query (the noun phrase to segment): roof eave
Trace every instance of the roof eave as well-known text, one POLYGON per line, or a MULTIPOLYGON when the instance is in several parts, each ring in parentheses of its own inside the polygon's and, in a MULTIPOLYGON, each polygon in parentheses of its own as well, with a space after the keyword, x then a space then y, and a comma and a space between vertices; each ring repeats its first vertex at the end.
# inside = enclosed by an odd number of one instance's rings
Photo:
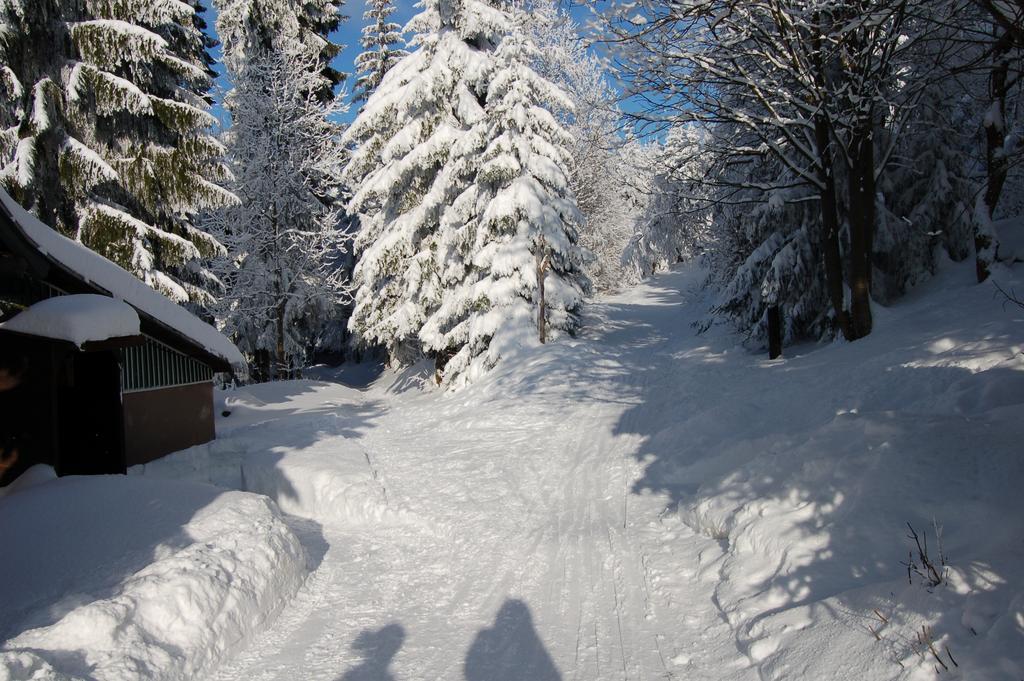
MULTIPOLYGON (((67 293, 98 293, 112 297, 118 296, 84 277, 40 250, 5 206, 0 201, 0 214, 14 229, 8 233, 15 235, 15 239, 7 238, 7 230, 0 230, 0 239, 17 255, 26 259, 33 274, 41 278, 46 278, 62 288, 81 287, 80 291, 68 290, 67 293)), ((170 327, 142 310, 136 308, 143 333, 170 346, 182 349, 188 354, 201 360, 215 371, 233 374, 234 370, 229 361, 210 352, 184 334, 170 327)))

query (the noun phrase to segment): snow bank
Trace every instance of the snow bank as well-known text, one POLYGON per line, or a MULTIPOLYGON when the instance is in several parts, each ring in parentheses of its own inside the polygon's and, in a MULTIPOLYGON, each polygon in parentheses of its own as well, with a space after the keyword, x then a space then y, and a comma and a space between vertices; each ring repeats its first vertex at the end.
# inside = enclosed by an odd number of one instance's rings
MULTIPOLYGON (((644 389, 658 407, 636 407, 623 424, 647 439, 636 456, 645 466, 635 491, 660 491, 677 511, 675 521, 716 542, 703 551, 693 579, 714 584, 713 604, 736 634, 736 644, 762 679, 936 679, 972 679, 1024 678, 1024 501, 1019 490, 1024 477, 1024 341, 1021 310, 1004 304, 991 285, 974 284, 972 261, 957 266, 946 262, 936 277, 890 309, 874 305, 875 331, 858 342, 788 347, 782 360, 769 361, 734 346, 735 339, 723 331, 680 342, 673 355, 679 367, 644 389), (944 579, 933 586, 906 563, 926 572, 907 523, 915 529, 944 579)), ((1000 267, 1004 287, 1021 289, 1019 273, 1000 267)), ((665 558, 658 575, 684 572, 673 560, 665 558)))
POLYGON ((194 341, 209 352, 239 369, 246 368, 245 359, 234 345, 218 331, 149 287, 128 272, 82 245, 67 238, 50 228, 26 211, 5 192, 0 189, 0 201, 26 235, 42 252, 67 269, 118 298, 167 327, 194 341))
POLYGON ((1024 261, 1024 217, 1014 217, 995 221, 995 231, 998 236, 1000 260, 1011 262, 1015 260, 1024 261))
POLYGON ((359 392, 353 391, 351 401, 344 398, 348 388, 318 381, 300 380, 275 382, 218 393, 222 406, 217 425, 218 439, 131 469, 130 474, 196 481, 266 495, 286 513, 328 524, 356 524, 413 519, 405 510, 389 503, 386 487, 370 455, 357 440, 361 431, 373 419, 374 409, 355 399, 359 392))
POLYGON ((28 468, 17 478, 6 486, 0 487, 0 500, 4 497, 40 484, 58 479, 55 470, 50 466, 43 464, 35 464, 28 468))
POLYGON ((9 320, 0 324, 0 329, 41 337, 69 341, 80 347, 86 342, 106 340, 112 338, 138 335, 140 331, 138 315, 132 307, 119 300, 105 296, 93 294, 80 294, 55 297, 41 301, 22 311, 9 320))
POLYGON ((274 501, 285 513, 329 524, 357 524, 397 520, 402 512, 389 506, 385 488, 378 479, 365 451, 356 444, 341 438, 331 438, 322 444, 304 450, 283 446, 267 447, 267 438, 235 436, 198 446, 131 469, 130 474, 158 478, 208 482, 223 487, 264 495, 274 501))
POLYGON ((211 486, 116 476, 62 478, 25 487, 0 498, 0 517, 17 521, 0 523, 0 544, 5 550, 0 566, 0 636, 9 637, 0 649, 0 679, 204 679, 214 666, 259 632, 297 591, 307 572, 304 551, 272 503, 262 496, 219 490, 211 486))

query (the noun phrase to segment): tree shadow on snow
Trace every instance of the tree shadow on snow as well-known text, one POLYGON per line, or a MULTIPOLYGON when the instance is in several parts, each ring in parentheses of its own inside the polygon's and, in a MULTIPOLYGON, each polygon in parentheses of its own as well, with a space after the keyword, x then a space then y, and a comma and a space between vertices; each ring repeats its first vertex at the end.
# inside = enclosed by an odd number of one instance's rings
MULTIPOLYGON (((864 586, 871 593, 897 593, 907 585, 908 521, 921 533, 928 528, 934 558, 933 517, 945 527, 944 548, 954 565, 970 566, 991 603, 1013 602, 1020 590, 1011 586, 1023 572, 1005 557, 1024 531, 1024 497, 1014 491, 1024 476, 1019 442, 1024 442, 1024 372, 1008 350, 1019 344, 1019 321, 1005 314, 979 326, 961 325, 943 309, 890 317, 886 328, 856 343, 814 344, 786 348, 785 358, 774 362, 739 345, 739 337, 716 328, 699 337, 689 325, 681 295, 665 289, 637 303, 612 301, 594 312, 601 328, 587 330, 580 339, 550 345, 529 370, 509 371, 497 377, 495 395, 549 393, 563 399, 569 416, 586 404, 624 404, 610 435, 639 462, 639 476, 629 490, 635 495, 657 494, 665 500, 665 512, 723 546, 721 607, 739 606, 744 629, 749 636, 778 612, 801 605, 836 611, 874 640, 863 620, 875 606, 854 605, 851 594, 864 586)), ((972 632, 959 620, 973 594, 934 620, 936 631, 972 632)))
MULTIPOLYGON (((886 614, 906 605, 895 602, 866 605, 849 594, 873 584, 878 592, 898 594, 907 583, 906 560, 911 548, 906 523, 929 533, 933 559, 936 551, 932 519, 944 526, 944 549, 953 564, 997 577, 984 587, 992 603, 1011 601, 1021 593, 1010 585, 1022 571, 1006 558, 1006 549, 1024 529, 1024 502, 1014 489, 1024 477, 1018 444, 1024 441, 1024 373, 1003 350, 1014 345, 1005 320, 995 320, 990 328, 949 328, 929 336, 870 337, 853 344, 811 347, 808 354, 773 362, 734 346, 735 338, 721 335, 683 342, 651 343, 646 353, 625 351, 614 359, 623 366, 614 376, 634 398, 614 427, 613 434, 640 440, 633 454, 642 467, 632 493, 664 495, 667 508, 695 531, 720 541, 728 555, 732 542, 742 542, 734 573, 727 556, 721 579, 732 581, 733 605, 744 601, 746 635, 756 638, 774 614, 803 604, 832 611, 844 607, 826 599, 838 595, 850 612, 831 613, 857 625, 868 638, 873 606, 886 614), (739 571, 757 564, 756 575, 739 571)), ((943 615, 932 611, 935 632, 974 636, 959 616, 972 598, 946 591, 916 605, 949 601, 943 615)), ((905 645, 913 648, 912 630, 905 645)))
POLYGON ((304 372, 304 377, 308 379, 332 382, 340 384, 350 388, 365 391, 382 375, 386 368, 381 360, 366 359, 361 362, 345 362, 337 366, 319 365, 308 367, 304 372))
POLYGON ((321 447, 327 471, 339 464, 350 472, 365 470, 368 480, 373 474, 358 441, 387 409, 379 400, 352 403, 325 403, 322 407, 281 411, 272 419, 238 427, 218 436, 214 441, 179 452, 140 467, 139 471, 147 476, 181 479, 212 484, 224 488, 260 493, 280 502, 300 502, 301 495, 283 462, 291 454, 301 454, 321 447), (283 415, 291 416, 285 423, 277 418, 283 415), (329 448, 324 448, 324 442, 334 440, 329 448))
POLYGON ((280 427, 280 421, 287 420, 290 428, 296 418, 314 420, 325 417, 336 417, 339 425, 351 427, 353 436, 360 434, 359 426, 369 417, 383 412, 386 407, 380 401, 367 401, 334 396, 310 405, 308 398, 322 392, 334 385, 326 382, 291 381, 282 383, 294 384, 286 393, 276 392, 265 394, 266 402, 254 391, 265 386, 276 389, 280 384, 260 384, 218 394, 216 400, 218 416, 216 424, 218 436, 232 437, 260 427, 280 427), (293 401, 298 397, 306 397, 306 400, 293 401), (223 416, 222 411, 230 412, 228 416, 223 416))
POLYGON ((493 626, 478 633, 467 654, 464 667, 465 681, 561 681, 561 676, 535 630, 529 608, 522 600, 510 599, 505 601, 497 615, 493 626))

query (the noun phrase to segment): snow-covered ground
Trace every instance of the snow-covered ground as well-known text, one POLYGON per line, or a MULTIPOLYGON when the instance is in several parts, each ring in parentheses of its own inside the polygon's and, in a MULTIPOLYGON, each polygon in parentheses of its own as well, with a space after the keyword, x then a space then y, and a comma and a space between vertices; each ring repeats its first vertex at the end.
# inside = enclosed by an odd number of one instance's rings
MULTIPOLYGON (((894 308, 876 308, 876 331, 864 341, 789 348, 781 361, 748 352, 723 328, 696 337, 690 325, 708 309, 696 269, 682 269, 592 306, 586 335, 506 358, 495 372, 465 390, 448 393, 424 389, 418 372, 386 373, 371 382, 349 371, 225 392, 218 439, 115 478, 49 480, 0 499, 2 547, 16 558, 0 561, 3 678, 175 679, 352 681, 677 679, 1024 679, 1024 312, 973 283, 972 265, 945 265, 938 276, 894 308), (909 559, 923 571, 907 523, 926 541, 943 583, 933 587, 904 565, 909 559)), ((1020 277, 1004 269, 996 275, 1006 289, 1024 290, 1020 277)))
POLYGON ((23 474, 35 479, 0 498, 0 613, 0 637, 9 638, 0 649, 0 679, 202 679, 227 656, 238 651, 271 621, 301 586, 307 570, 303 548, 274 505, 264 497, 197 484, 119 476, 53 478, 40 473, 41 466, 23 474))

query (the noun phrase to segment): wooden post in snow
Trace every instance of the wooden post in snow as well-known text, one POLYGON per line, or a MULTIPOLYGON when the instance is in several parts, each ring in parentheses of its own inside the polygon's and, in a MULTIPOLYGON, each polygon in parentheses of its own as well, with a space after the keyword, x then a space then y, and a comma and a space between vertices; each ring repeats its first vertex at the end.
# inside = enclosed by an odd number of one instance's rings
POLYGON ((550 267, 550 255, 545 239, 542 237, 538 240, 536 253, 538 292, 538 313, 537 322, 540 344, 546 343, 546 313, 545 290, 545 280, 547 272, 550 267))

